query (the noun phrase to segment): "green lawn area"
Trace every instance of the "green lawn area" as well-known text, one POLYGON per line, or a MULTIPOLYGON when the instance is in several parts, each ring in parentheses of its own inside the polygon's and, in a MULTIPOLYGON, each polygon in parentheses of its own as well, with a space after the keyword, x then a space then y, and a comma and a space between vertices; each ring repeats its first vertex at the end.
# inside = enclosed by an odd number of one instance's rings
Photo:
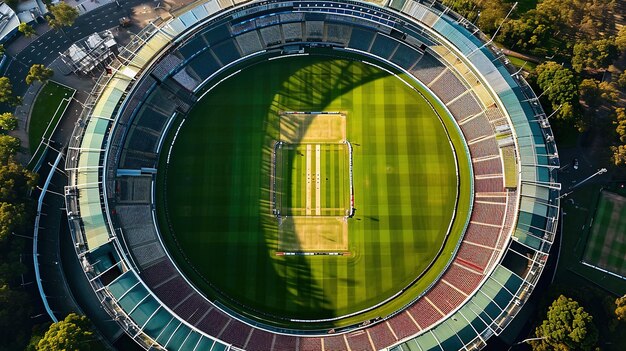
POLYGON ((624 277, 626 276, 626 197, 607 191, 602 191, 591 226, 589 238, 586 247, 584 257, 584 261, 588 263, 624 277))
POLYGON ((34 103, 29 121, 28 130, 29 143, 31 153, 34 154, 43 138, 49 138, 57 123, 60 119, 66 107, 69 103, 69 98, 74 95, 75 90, 59 84, 50 80, 40 91, 34 103))
MULTIPOLYGON (((562 200, 562 207, 565 214, 562 221, 563 231, 558 267, 550 294, 547 295, 547 301, 561 293, 576 299, 594 316, 594 321, 600 329, 600 345, 603 350, 626 350, 626 334, 606 327, 614 316, 611 311, 607 311, 607 301, 613 301, 617 297, 626 293, 626 281, 585 265, 582 263, 590 234, 589 226, 599 204, 599 199, 602 186, 597 184, 590 184, 579 188, 570 195, 562 200)), ((618 191, 612 187, 611 191, 618 191)), ((621 328, 625 327, 622 322, 621 328)))
POLYGON ((537 65, 538 64, 528 61, 526 61, 522 59, 515 57, 507 55, 507 59, 515 66, 518 68, 524 67, 524 70, 529 72, 533 72, 537 65))
MULTIPOLYGON (((280 317, 307 319, 333 318, 365 309, 408 287, 405 293, 370 312, 329 322, 298 325, 299 328, 325 328, 349 325, 395 312, 421 293, 437 278, 449 260, 468 218, 470 201, 469 161, 463 151, 455 154, 450 145, 449 136, 456 150, 464 150, 462 138, 450 116, 419 86, 414 90, 396 77, 378 68, 356 61, 318 56, 309 56, 265 62, 243 71, 223 82, 193 108, 179 132, 171 153, 170 163, 166 164, 168 150, 163 150, 159 169, 157 201, 163 238, 179 265, 197 286, 213 298, 249 317, 265 314, 264 322, 279 326, 294 326, 289 322, 281 321, 280 317), (349 256, 277 256, 279 222, 271 211, 271 177, 273 144, 279 137, 279 111, 341 111, 347 114, 347 139, 354 145, 353 166, 356 215, 348 220, 349 256), (457 180, 457 163, 461 180, 457 180)), ((320 166, 335 170, 336 153, 321 157, 320 166)), ((301 204, 306 193, 292 189, 301 204)), ((298 175, 305 166, 299 161, 286 164, 297 165, 298 175)), ((295 158, 307 153, 301 151, 288 154, 295 158)), ((173 144, 171 135, 165 145, 173 144)))

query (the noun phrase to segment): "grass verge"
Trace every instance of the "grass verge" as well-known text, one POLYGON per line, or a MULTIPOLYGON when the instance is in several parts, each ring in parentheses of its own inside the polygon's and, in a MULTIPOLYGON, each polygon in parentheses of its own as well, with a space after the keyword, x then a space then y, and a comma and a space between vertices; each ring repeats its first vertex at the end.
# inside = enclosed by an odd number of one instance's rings
POLYGON ((66 110, 72 97, 74 96, 75 90, 60 84, 50 80, 40 91, 34 103, 29 120, 28 129, 28 134, 30 151, 33 156, 27 167, 32 168, 43 155, 43 147, 40 147, 42 140, 50 138, 62 116, 66 110))
MULTIPOLYGON (((564 213, 562 224, 562 241, 558 266, 551 292, 545 298, 547 305, 550 299, 561 293, 578 300, 594 317, 594 321, 600 329, 601 346, 603 350, 626 350, 626 335, 615 328, 624 327, 624 322, 620 326, 610 321, 615 320, 611 310, 611 304, 617 296, 626 293, 626 281, 587 266, 581 263, 589 235, 589 226, 596 210, 600 193, 603 186, 599 184, 590 184, 577 190, 568 197, 562 200, 562 206, 564 213)), ((612 191, 616 191, 615 186, 611 186, 612 191)))

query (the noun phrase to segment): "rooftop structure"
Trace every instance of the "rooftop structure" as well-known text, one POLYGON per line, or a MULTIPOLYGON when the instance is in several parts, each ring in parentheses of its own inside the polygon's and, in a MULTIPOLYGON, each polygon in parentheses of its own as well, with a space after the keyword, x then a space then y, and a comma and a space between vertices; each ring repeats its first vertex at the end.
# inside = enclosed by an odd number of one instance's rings
POLYGON ((12 37, 17 33, 17 29, 20 23, 20 20, 14 11, 6 3, 2 2, 0 5, 0 44, 6 41, 12 37))
POLYGON ((111 32, 109 30, 99 33, 94 33, 86 38, 71 45, 65 52, 61 54, 61 58, 65 64, 69 67, 72 72, 83 74, 88 74, 98 67, 103 68, 101 67, 111 60, 114 54, 113 50, 117 44, 111 32))

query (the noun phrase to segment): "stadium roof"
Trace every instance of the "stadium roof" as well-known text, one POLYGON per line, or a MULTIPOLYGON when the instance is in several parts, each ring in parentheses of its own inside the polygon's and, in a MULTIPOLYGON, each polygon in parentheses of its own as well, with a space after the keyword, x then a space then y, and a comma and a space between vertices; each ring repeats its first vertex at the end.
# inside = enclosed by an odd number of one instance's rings
MULTIPOLYGON (((422 45, 428 46, 428 53, 446 65, 445 69, 469 83, 468 76, 482 83, 473 92, 481 102, 487 101, 502 110, 497 120, 510 124, 516 152, 508 155, 515 159, 515 188, 506 192, 506 201, 512 205, 503 216, 511 226, 502 228, 507 234, 498 239, 497 259, 485 263, 485 275, 475 291, 443 318, 414 334, 395 338, 385 346, 398 350, 453 350, 465 347, 482 347, 491 335, 501 333, 533 289, 545 262, 556 231, 559 185, 556 180, 558 157, 549 125, 537 123, 546 116, 540 108, 527 103, 528 99, 536 98, 523 79, 512 77, 502 62, 466 27, 470 25, 446 12, 419 2, 393 1, 384 9, 354 2, 344 8, 342 2, 319 1, 305 3, 300 9, 336 21, 345 18, 386 33, 385 38, 392 37, 390 25, 399 23, 397 16, 410 16, 404 27, 421 44, 411 50, 424 52, 422 45), (501 262, 508 253, 525 258, 529 265, 516 273, 501 262), (346 16, 339 16, 334 6, 340 7, 346 16)), ((165 304, 166 295, 157 295, 144 280, 149 267, 155 266, 153 259, 132 253, 119 239, 124 229, 111 223, 107 194, 114 194, 114 172, 106 167, 117 165, 126 131, 141 105, 156 89, 158 77, 161 83, 172 77, 196 55, 196 51, 186 52, 199 28, 218 26, 220 17, 210 23, 205 20, 219 14, 224 21, 271 11, 278 12, 281 7, 300 6, 300 2, 255 3, 222 15, 222 2, 213 0, 199 5, 168 22, 146 28, 122 54, 112 76, 103 76, 97 85, 93 109, 87 111, 85 126, 77 126, 73 148, 67 159, 67 168, 72 170, 69 189, 77 189, 77 193, 68 191, 68 208, 76 211, 81 217, 70 219, 70 228, 76 234, 78 254, 116 253, 108 256, 118 259, 98 268, 95 276, 91 276, 94 287, 105 299, 104 305, 111 314, 122 315, 129 334, 145 347, 156 345, 170 349, 196 349, 200 343, 211 343, 213 349, 244 347, 255 332, 266 333, 268 329, 232 318, 221 306, 210 305, 228 320, 224 328, 242 326, 245 340, 233 337, 224 342, 216 341, 209 331, 188 322, 176 305, 165 304), (164 48, 170 49, 173 44, 182 60, 160 60, 164 48), (128 69, 139 72, 140 80, 131 83, 123 73, 128 69), (112 280, 97 279, 116 266, 120 273, 112 280), (165 73, 151 76, 158 68, 165 73)), ((225 38, 231 47, 237 47, 231 37, 241 33, 215 30, 206 38, 225 38)), ((474 190, 488 194, 494 186, 501 193, 503 186, 482 180, 474 190)), ((282 18, 271 19, 258 17, 259 30, 280 22, 282 18)), ((338 340, 345 347, 351 339, 317 335, 318 340, 338 340)), ((158 243, 148 247, 154 255, 166 256, 158 243)), ((216 73, 207 71, 202 84, 216 73)), ((184 101, 176 101, 184 111, 188 107, 184 101)), ((141 161, 154 162, 147 154, 141 161)), ((237 51, 237 60, 245 58, 237 51)), ((243 331, 234 329, 233 336, 243 331)), ((95 256, 91 263, 100 262, 95 256)))

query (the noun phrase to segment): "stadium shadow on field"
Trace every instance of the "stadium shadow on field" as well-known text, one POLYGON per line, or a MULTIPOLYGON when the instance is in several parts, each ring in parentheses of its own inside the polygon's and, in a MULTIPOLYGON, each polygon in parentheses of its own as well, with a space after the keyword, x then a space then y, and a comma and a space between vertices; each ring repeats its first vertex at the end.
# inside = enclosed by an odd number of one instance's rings
MULTIPOLYGON (((268 106, 267 137, 263 147, 264 173, 270 175, 272 170, 271 157, 275 143, 280 135, 280 114, 285 111, 328 111, 327 107, 334 100, 361 85, 389 75, 381 70, 365 67, 372 70, 356 78, 351 72, 350 67, 355 64, 352 60, 333 61, 332 72, 319 72, 317 65, 310 65, 285 75, 280 89, 268 106), (294 91, 294 84, 303 88, 294 91), (329 75, 333 76, 332 80, 328 79, 329 75)), ((332 224, 326 220, 311 225, 326 227, 320 231, 328 233, 326 238, 315 238, 302 231, 311 229, 310 222, 303 226, 304 222, 316 221, 315 217, 290 217, 282 220, 283 231, 292 233, 281 242, 277 228, 278 221, 271 208, 271 182, 267 181, 268 186, 261 197, 260 210, 269 215, 261 217, 268 252, 283 250, 296 252, 301 251, 348 251, 348 220, 340 216, 330 217, 332 224), (341 233, 330 233, 336 229, 341 233)), ((338 316, 332 303, 337 296, 327 297, 322 287, 323 282, 310 278, 311 284, 303 284, 303 277, 313 277, 311 257, 295 255, 279 257, 275 262, 275 274, 285 280, 287 289, 285 299, 293 302, 303 308, 297 312, 309 311, 297 317, 304 319, 330 319, 338 316)), ((300 144, 311 124, 312 119, 303 118, 298 124, 301 133, 291 134, 290 144, 300 144)), ((286 164, 294 164, 293 158, 302 157, 298 152, 291 152, 286 164)), ((336 256, 314 257, 315 261, 344 259, 336 256)), ((330 328, 335 326, 333 321, 320 324, 330 328)), ((331 274, 323 279, 338 279, 331 274)), ((351 281, 341 281, 340 284, 351 284, 351 281)), ((342 208, 339 214, 344 215, 346 208, 342 208)), ((291 177, 291 173, 287 171, 286 177, 291 177)), ((289 207, 291 202, 283 204, 289 207)), ((319 328, 319 323, 312 326, 319 328)))
MULTIPOLYGON (((188 276, 195 276, 194 283, 204 290, 214 292, 224 304, 245 316, 264 319, 270 324, 283 327, 295 327, 292 319, 309 320, 329 319, 325 322, 301 323, 299 328, 334 328, 339 323, 331 319, 346 312, 337 310, 336 304, 338 291, 328 290, 329 281, 334 284, 353 285, 352 281, 338 280, 336 271, 323 269, 329 260, 348 259, 340 256, 276 256, 279 243, 278 219, 272 211, 271 193, 272 155, 280 130, 280 112, 285 111, 326 111, 331 102, 361 85, 384 77, 389 74, 374 67, 360 65, 360 70, 367 70, 361 75, 353 75, 349 69, 356 62, 329 58, 334 63, 328 64, 324 58, 296 57, 289 60, 308 64, 281 67, 281 60, 273 61, 278 67, 273 78, 279 81, 277 88, 272 85, 274 96, 266 101, 254 101, 254 108, 266 111, 264 119, 247 116, 233 116, 229 122, 222 122, 220 131, 210 131, 211 135, 202 135, 203 139, 220 138, 219 143, 211 144, 216 147, 229 145, 231 149, 212 156, 214 162, 221 167, 220 172, 213 171, 199 174, 209 179, 196 180, 179 170, 181 177, 171 181, 190 184, 216 181, 223 190, 217 191, 205 213, 199 213, 193 204, 186 203, 191 208, 179 210, 186 215, 172 226, 190 231, 184 250, 180 245, 180 253, 191 267, 183 268, 188 276), (257 170, 261 176, 259 189, 243 188, 237 173, 242 169, 257 170), (264 140, 242 141, 242 128, 265 131, 264 140), (244 161, 233 158, 236 147, 245 147, 250 150, 244 161), (210 236, 214 239, 199 242, 193 234, 210 236), (264 236, 253 244, 248 237, 253 234, 264 236), (220 288, 211 283, 220 279, 224 285, 220 288), (222 237, 226 235, 233 237, 231 243, 222 237), (237 162, 251 162, 246 167, 237 162), (200 228, 199 223, 204 223, 207 228, 200 228)), ((227 94, 242 88, 242 82, 235 76, 205 98, 212 101, 213 115, 229 116, 229 105, 223 102, 239 103, 227 94)), ((288 247, 297 252, 311 244, 302 241, 301 227, 295 221, 289 229, 295 233, 289 240, 288 247)), ((347 229, 339 237, 345 242, 337 244, 336 250, 349 249, 347 229)), ((172 168, 184 169, 190 166, 181 161, 173 161, 172 168)), ((192 110, 186 128, 196 119, 204 117, 200 111, 194 116, 192 110)), ((186 202, 183 196, 168 192, 168 198, 186 202)), ((300 127, 306 130, 309 126, 306 119, 300 127)), ((337 229, 346 227, 342 224, 337 229)))

